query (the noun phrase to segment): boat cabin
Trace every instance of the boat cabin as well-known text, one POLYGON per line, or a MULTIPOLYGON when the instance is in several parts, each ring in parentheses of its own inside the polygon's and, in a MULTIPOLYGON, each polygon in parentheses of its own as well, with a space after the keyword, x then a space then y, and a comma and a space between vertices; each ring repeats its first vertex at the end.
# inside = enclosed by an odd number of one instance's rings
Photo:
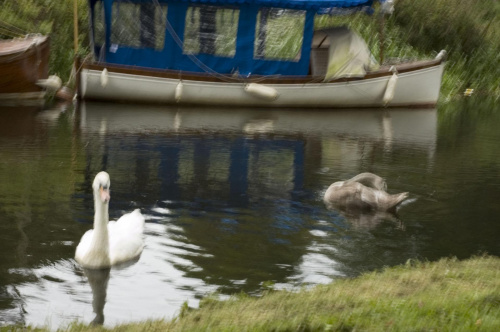
POLYGON ((314 19, 316 14, 335 13, 345 10, 371 10, 374 0, 89 0, 91 17, 91 39, 95 57, 94 61, 122 65, 193 72, 201 72, 238 75, 244 77, 252 75, 305 75, 319 73, 323 70, 311 70, 311 49, 313 45, 314 19))

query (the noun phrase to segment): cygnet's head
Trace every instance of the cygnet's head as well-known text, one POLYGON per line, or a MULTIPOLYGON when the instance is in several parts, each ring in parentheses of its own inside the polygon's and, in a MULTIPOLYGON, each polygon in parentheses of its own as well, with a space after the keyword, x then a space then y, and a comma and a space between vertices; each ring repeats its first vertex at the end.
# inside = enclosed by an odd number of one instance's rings
POLYGON ((108 203, 110 199, 110 194, 109 190, 110 186, 110 178, 108 173, 103 171, 97 174, 95 178, 92 186, 94 191, 94 195, 95 193, 96 197, 98 192, 98 196, 103 203, 108 203))

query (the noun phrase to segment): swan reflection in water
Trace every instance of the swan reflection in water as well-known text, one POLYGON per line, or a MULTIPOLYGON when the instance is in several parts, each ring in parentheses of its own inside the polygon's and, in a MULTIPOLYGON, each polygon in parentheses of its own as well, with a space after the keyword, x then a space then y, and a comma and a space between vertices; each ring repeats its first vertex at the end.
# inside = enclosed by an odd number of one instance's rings
POLYGON ((87 278, 91 288, 93 296, 92 306, 93 310, 96 315, 91 324, 98 325, 102 325, 104 322, 104 307, 106 302, 107 290, 108 283, 110 276, 110 268, 98 269, 93 269, 83 268, 84 273, 87 278))
POLYGON ((93 297, 92 305, 93 311, 96 315, 91 323, 94 325, 103 325, 105 318, 104 313, 104 309, 106 301, 108 283, 110 278, 111 270, 121 270, 129 267, 135 264, 140 260, 140 256, 136 257, 136 258, 118 265, 113 266, 112 268, 92 269, 86 268, 82 268, 85 275, 90 285, 92 291, 93 297))
POLYGON ((339 209, 334 206, 326 204, 327 209, 338 212, 341 215, 356 229, 363 230, 369 230, 373 229, 377 226, 384 221, 388 221, 392 222, 397 225, 396 227, 401 230, 405 230, 404 224, 401 220, 396 212, 372 211, 347 211, 339 209))

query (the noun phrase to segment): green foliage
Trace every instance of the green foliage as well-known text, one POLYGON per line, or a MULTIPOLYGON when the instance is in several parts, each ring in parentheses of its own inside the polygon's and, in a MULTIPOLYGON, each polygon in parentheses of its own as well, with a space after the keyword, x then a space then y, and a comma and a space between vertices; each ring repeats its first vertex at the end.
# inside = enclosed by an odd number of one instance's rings
POLYGON ((210 308, 220 303, 220 294, 216 293, 212 293, 204 297, 200 300, 199 307, 202 308, 210 308))
POLYGON ((405 42, 426 52, 435 51, 445 48, 449 53, 449 64, 444 84, 452 94, 459 94, 466 88, 473 88, 483 93, 488 94, 500 95, 500 70, 498 65, 500 61, 500 2, 496 1, 464 0, 422 0, 417 2, 410 0, 398 0, 397 7, 392 19, 394 24, 403 31, 406 38, 405 42))
POLYGON ((190 308, 187 301, 185 301, 182 305, 179 314, 179 318, 182 318, 186 316, 189 312, 193 310, 194 309, 190 308))
POLYGON ((270 292, 275 291, 275 282, 273 281, 264 281, 262 284, 262 290, 263 288, 266 292, 270 292))
POLYGON ((372 17, 360 14, 347 17, 319 17, 315 24, 319 28, 337 25, 346 25, 361 34, 367 42, 375 57, 380 60, 380 46, 383 39, 384 59, 398 58, 403 59, 432 58, 443 48, 448 51, 448 61, 443 80, 441 98, 446 101, 461 95, 466 88, 474 88, 476 93, 491 95, 498 98, 500 94, 500 33, 500 1, 460 0, 453 1, 449 0, 397 0, 394 14, 385 18, 383 34, 381 39, 381 20, 377 11, 372 17))

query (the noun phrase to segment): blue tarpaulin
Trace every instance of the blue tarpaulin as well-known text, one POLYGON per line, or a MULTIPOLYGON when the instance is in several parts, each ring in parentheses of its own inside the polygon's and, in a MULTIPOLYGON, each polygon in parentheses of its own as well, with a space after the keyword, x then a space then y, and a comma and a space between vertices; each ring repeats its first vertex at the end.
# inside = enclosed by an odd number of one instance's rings
MULTIPOLYGON (((162 4, 179 2, 178 3, 198 4, 222 6, 231 6, 250 5, 262 7, 262 6, 280 8, 312 10, 316 10, 330 8, 345 8, 361 6, 371 6, 374 0, 88 0, 92 5, 98 1, 111 2, 121 2, 144 3, 157 3, 162 4)), ((379 2, 383 2, 386 0, 379 0, 379 2)))
POLYGON ((308 75, 310 54, 314 26, 314 16, 319 13, 332 13, 335 8, 371 9, 374 0, 101 0, 88 0, 91 6, 92 34, 96 60, 123 65, 197 72, 213 72, 246 76, 253 74, 262 75, 308 75), (292 32, 292 37, 286 36, 284 32, 292 32))

